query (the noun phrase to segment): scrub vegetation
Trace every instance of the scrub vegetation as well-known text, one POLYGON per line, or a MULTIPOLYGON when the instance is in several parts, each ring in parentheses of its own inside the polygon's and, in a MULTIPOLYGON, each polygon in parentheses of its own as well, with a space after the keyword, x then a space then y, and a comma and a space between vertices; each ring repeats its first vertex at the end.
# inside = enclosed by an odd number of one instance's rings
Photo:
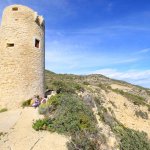
POLYGON ((138 105, 147 106, 147 107, 150 112, 150 104, 147 103, 144 97, 143 97, 133 94, 126 92, 122 91, 124 90, 115 89, 111 89, 112 91, 125 97, 132 102, 134 103, 132 104, 138 105))
POLYGON ((38 120, 33 124, 33 128, 36 130, 47 130, 51 132, 55 132, 66 135, 71 136, 71 140, 68 144, 68 149, 72 150, 81 149, 89 150, 94 149, 96 150, 100 145, 98 144, 101 142, 97 127, 96 126, 96 120, 91 109, 86 106, 82 100, 76 95, 68 93, 62 93, 64 94, 59 94, 55 96, 52 96, 48 101, 46 105, 42 104, 39 109, 45 117, 43 120, 38 120), (53 114, 50 118, 48 114, 48 113, 52 113, 53 114), (43 108, 47 111, 41 111, 43 108))
MULTIPOLYGON (((42 130, 46 130, 50 132, 56 132, 68 136, 70 140, 67 144, 68 150, 101 150, 102 144, 107 150, 107 139, 106 135, 102 131, 102 129, 98 128, 98 122, 93 110, 93 108, 97 108, 97 114, 101 122, 105 125, 110 127, 110 129, 116 137, 118 149, 123 150, 150 150, 150 142, 145 132, 136 131, 125 126, 120 122, 116 119, 114 111, 120 108, 113 101, 109 100, 109 105, 107 108, 105 101, 105 96, 101 94, 103 90, 106 94, 110 92, 116 93, 121 95, 134 104, 135 107, 146 106, 150 109, 150 105, 147 102, 145 98, 148 95, 140 96, 135 94, 131 92, 126 92, 120 89, 112 89, 111 86, 113 83, 130 87, 133 85, 124 82, 110 79, 101 75, 96 75, 80 76, 68 74, 56 74, 50 71, 46 71, 46 88, 52 91, 56 91, 56 95, 49 98, 46 103, 40 105, 38 109, 40 114, 44 115, 44 119, 36 120, 33 124, 33 128, 37 131, 42 130)), ((143 112, 138 109, 134 112, 136 116, 143 119, 148 119, 148 112, 143 112)), ((139 87, 134 91, 138 91, 149 90, 139 87)), ((26 101, 23 105, 24 106, 28 105, 30 101, 26 101)), ((123 104, 127 107, 125 103, 123 104)), ((135 86, 132 88, 136 88, 135 86)))
MULTIPOLYGON (((137 131, 126 127, 121 123, 113 116, 113 112, 111 112, 112 110, 110 108, 108 109, 111 113, 108 112, 107 109, 97 103, 98 111, 98 115, 100 116, 100 120, 109 125, 112 131, 119 139, 119 146, 120 150, 150 150, 150 142, 148 138, 146 133, 144 132, 137 131)), ((147 114, 140 111, 136 114, 145 119, 147 119, 147 114)))
POLYGON ((1 110, 0 108, 0 113, 5 112, 9 109, 6 108, 2 108, 1 110))

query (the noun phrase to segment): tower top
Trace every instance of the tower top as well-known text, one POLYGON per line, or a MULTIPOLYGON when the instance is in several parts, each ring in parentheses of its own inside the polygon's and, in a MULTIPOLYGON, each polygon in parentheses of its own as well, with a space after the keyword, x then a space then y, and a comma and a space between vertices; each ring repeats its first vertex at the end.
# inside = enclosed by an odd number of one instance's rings
POLYGON ((43 28, 45 24, 43 16, 39 16, 37 12, 36 12, 30 8, 26 6, 22 5, 14 4, 16 5, 11 5, 5 8, 3 12, 2 22, 2 26, 9 26, 11 23, 16 24, 15 21, 20 20, 25 23, 26 21, 28 22, 32 17, 32 21, 36 22, 39 26, 43 28))
POLYGON ((26 6, 17 4, 13 4, 15 5, 10 5, 5 8, 4 11, 4 12, 7 11, 17 11, 15 12, 20 11, 27 11, 34 12, 32 9, 26 6))

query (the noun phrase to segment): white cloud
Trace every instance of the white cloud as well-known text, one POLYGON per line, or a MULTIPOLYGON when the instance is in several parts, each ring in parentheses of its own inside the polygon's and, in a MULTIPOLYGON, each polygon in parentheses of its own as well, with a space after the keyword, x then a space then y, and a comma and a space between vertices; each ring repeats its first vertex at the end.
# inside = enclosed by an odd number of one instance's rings
POLYGON ((67 39, 65 40, 54 40, 46 44, 46 65, 47 69, 49 69, 55 72, 62 72, 61 69, 64 72, 69 73, 73 71, 75 73, 79 73, 78 71, 81 70, 80 73, 80 74, 84 74, 82 70, 91 70, 91 68, 107 66, 112 65, 125 64, 137 62, 140 59, 138 58, 134 58, 126 56, 119 55, 114 55, 111 53, 96 52, 96 53, 90 51, 89 52, 87 47, 83 45, 80 45, 80 43, 73 42, 71 41, 67 41, 67 39))
POLYGON ((137 54, 141 54, 150 52, 150 48, 145 48, 147 49, 143 49, 137 52, 137 54))
POLYGON ((98 68, 115 65, 131 64, 139 61, 142 59, 137 55, 135 55, 137 56, 120 53, 115 53, 97 46, 95 46, 95 44, 99 45, 100 38, 96 39, 95 36, 87 35, 85 37, 83 36, 71 34, 67 34, 64 32, 60 30, 56 30, 50 29, 52 30, 47 30, 46 38, 47 42, 46 43, 46 68, 55 72, 60 73, 68 73, 83 74, 88 71, 92 70, 94 68, 98 68))
POLYGON ((91 73, 96 74, 102 74, 108 77, 120 80, 122 80, 135 84, 147 87, 150 87, 150 70, 131 70, 123 71, 119 71, 115 69, 108 69, 110 68, 106 69, 97 70, 91 73))

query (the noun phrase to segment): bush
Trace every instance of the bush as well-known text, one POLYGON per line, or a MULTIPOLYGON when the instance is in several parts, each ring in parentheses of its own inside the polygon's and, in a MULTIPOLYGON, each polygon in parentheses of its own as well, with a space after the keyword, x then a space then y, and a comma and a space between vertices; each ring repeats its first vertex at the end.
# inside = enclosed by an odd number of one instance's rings
POLYGON ((148 111, 150 111, 150 105, 146 106, 148 107, 148 111))
POLYGON ((90 85, 90 83, 86 81, 84 81, 83 84, 86 85, 90 85))
POLYGON ((48 98, 48 101, 45 103, 40 105, 38 110, 40 114, 46 115, 55 110, 59 104, 59 99, 58 101, 59 95, 54 95, 56 96, 51 96, 49 100, 48 98))
POLYGON ((98 106, 98 114, 100 118, 101 121, 105 122, 105 115, 107 114, 107 110, 104 106, 100 105, 102 106, 98 106))
POLYGON ((38 110, 39 114, 43 114, 43 115, 48 113, 49 112, 49 108, 47 104, 45 103, 40 105, 38 110))
POLYGON ((67 94, 59 94, 48 101, 50 107, 54 107, 53 116, 44 118, 46 119, 41 120, 37 120, 37 121, 33 123, 33 128, 38 131, 39 130, 47 130, 49 131, 67 135, 71 136, 71 141, 72 142, 68 143, 68 148, 71 149, 77 149, 74 147, 81 147, 81 149, 97 150, 97 147, 100 146, 98 142, 98 137, 99 137, 97 128, 96 127, 96 120, 91 109, 87 106, 84 103, 77 95, 67 94))
POLYGON ((106 91, 107 91, 107 86, 105 84, 99 83, 97 86, 102 89, 106 91))
POLYGON ((97 106, 101 105, 103 105, 101 104, 105 102, 102 100, 103 99, 99 97, 95 97, 94 100, 97 106))
POLYGON ((83 87, 79 84, 74 82, 68 81, 63 82, 65 81, 58 81, 60 80, 52 82, 52 89, 56 91, 57 91, 58 95, 60 93, 73 93, 73 94, 77 91, 81 91, 79 90, 83 91, 83 87))
POLYGON ((147 105, 144 98, 140 96, 136 95, 126 92, 122 91, 124 90, 114 89, 110 89, 113 91, 124 96, 125 97, 129 100, 131 101, 136 105, 140 105, 147 106, 147 105))
POLYGON ((47 104, 48 106, 52 106, 56 108, 60 103, 59 99, 60 97, 60 95, 54 95, 56 96, 51 96, 49 100, 48 98, 47 104))
POLYGON ((149 141, 146 133, 142 132, 136 131, 132 129, 127 128, 120 124, 119 125, 114 127, 113 130, 118 136, 119 134, 120 140, 120 149, 123 150, 150 150, 150 141, 149 141))
POLYGON ((8 110, 7 108, 2 108, 1 110, 0 108, 0 113, 4 112, 8 110))
POLYGON ((99 150, 100 148, 101 142, 102 144, 100 137, 95 134, 92 134, 92 135, 85 132, 76 132, 75 134, 71 136, 71 142, 68 142, 67 144, 68 150, 99 150))
POLYGON ((135 111, 135 115, 138 117, 140 117, 144 119, 148 119, 148 115, 147 112, 142 112, 141 110, 139 111, 135 111))
POLYGON ((150 150, 150 141, 149 141, 146 133, 145 132, 141 132, 131 129, 130 129, 126 127, 114 118, 111 119, 112 121, 108 123, 109 122, 107 122, 109 126, 110 126, 112 130, 116 135, 117 136, 120 138, 120 150, 150 150))
MULTIPOLYGON (((49 127, 48 125, 49 130, 52 130, 49 128, 52 128, 56 131, 60 133, 70 133, 75 132, 79 130, 81 131, 85 129, 90 131, 95 129, 94 124, 94 123, 90 121, 92 120, 94 121, 95 119, 93 115, 91 110, 89 110, 77 96, 73 96, 69 94, 60 94, 62 95, 55 96, 49 100, 48 101, 49 104, 47 104, 50 108, 50 106, 56 109, 56 113, 55 111, 53 121, 50 117, 48 121, 52 120, 51 124, 52 123, 49 127), (57 106, 57 110, 56 108, 57 106)), ((36 125, 36 122, 35 123, 36 125)))
POLYGON ((21 103, 23 104, 21 105, 24 109, 24 107, 28 107, 32 105, 31 104, 32 99, 28 99, 30 100, 27 100, 21 103))
POLYGON ((0 133, 0 139, 1 141, 1 137, 5 136, 7 133, 1 132, 0 133))
POLYGON ((46 130, 49 122, 48 123, 48 119, 40 119, 35 122, 37 123, 34 123, 32 127, 37 131, 42 130, 46 130))

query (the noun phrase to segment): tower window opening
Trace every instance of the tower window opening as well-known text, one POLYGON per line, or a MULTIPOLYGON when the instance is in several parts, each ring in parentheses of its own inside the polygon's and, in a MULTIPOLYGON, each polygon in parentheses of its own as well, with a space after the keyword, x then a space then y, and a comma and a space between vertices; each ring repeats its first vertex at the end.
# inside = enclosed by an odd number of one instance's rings
POLYGON ((35 46, 36 48, 40 48, 40 40, 36 39, 35 40, 35 46))
POLYGON ((14 43, 7 43, 7 47, 14 47, 14 43))
POLYGON ((18 7, 14 7, 13 6, 12 11, 18 11, 18 7))

